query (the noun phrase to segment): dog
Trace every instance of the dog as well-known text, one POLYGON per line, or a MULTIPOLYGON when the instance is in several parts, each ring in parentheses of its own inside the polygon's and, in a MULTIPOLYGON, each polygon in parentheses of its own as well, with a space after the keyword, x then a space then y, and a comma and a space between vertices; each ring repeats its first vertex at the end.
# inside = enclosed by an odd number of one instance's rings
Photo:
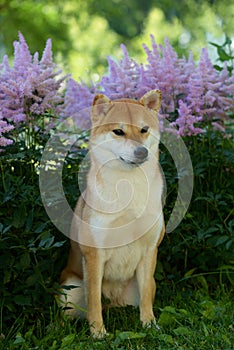
POLYGON ((159 141, 160 137, 158 115, 161 103, 161 93, 158 89, 147 92, 140 100, 126 99, 112 100, 102 94, 95 95, 91 112, 92 126, 90 137, 90 168, 87 175, 87 187, 78 200, 74 213, 70 234, 71 244, 67 265, 62 272, 60 280, 63 292, 59 295, 66 316, 73 317, 86 317, 89 323, 91 335, 96 338, 102 338, 107 334, 103 321, 101 296, 109 300, 111 306, 122 306, 129 305, 140 306, 140 319, 144 328, 153 325, 157 326, 153 310, 153 305, 156 289, 154 274, 156 266, 158 247, 162 240, 165 232, 162 205, 163 182, 158 160, 159 154, 159 141))

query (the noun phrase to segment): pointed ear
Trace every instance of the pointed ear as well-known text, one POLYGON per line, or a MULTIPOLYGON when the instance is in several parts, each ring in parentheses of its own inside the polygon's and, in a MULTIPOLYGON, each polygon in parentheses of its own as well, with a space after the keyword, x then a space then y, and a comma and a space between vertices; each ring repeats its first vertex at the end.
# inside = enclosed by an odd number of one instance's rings
POLYGON ((92 121, 94 122, 105 115, 107 115, 106 114, 112 105, 112 101, 106 96, 103 94, 97 94, 94 98, 93 102, 92 113, 92 121))
POLYGON ((161 104, 161 99, 162 99, 161 95, 161 91, 159 90, 152 90, 148 92, 140 99, 140 103, 146 107, 155 111, 158 112, 160 108, 161 104))

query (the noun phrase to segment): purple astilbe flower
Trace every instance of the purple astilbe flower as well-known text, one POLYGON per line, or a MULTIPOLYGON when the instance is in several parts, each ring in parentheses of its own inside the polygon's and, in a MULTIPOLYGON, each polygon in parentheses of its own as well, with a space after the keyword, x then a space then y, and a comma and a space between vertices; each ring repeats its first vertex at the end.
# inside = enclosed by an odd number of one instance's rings
POLYGON ((23 35, 19 32, 19 41, 14 43, 14 56, 13 67, 10 67, 7 56, 4 57, 3 63, 0 67, 0 112, 4 121, 17 127, 22 122, 26 123, 26 127, 40 127, 39 118, 43 118, 43 115, 50 113, 55 117, 58 113, 57 108, 63 101, 62 95, 59 90, 65 77, 58 78, 61 72, 56 70, 56 66, 53 62, 52 55, 51 40, 49 39, 44 50, 41 61, 39 61, 38 54, 31 55, 23 35))
POLYGON ((27 76, 27 71, 30 66, 32 61, 32 57, 29 50, 28 46, 22 34, 20 32, 19 34, 19 42, 14 42, 14 61, 13 66, 14 72, 18 74, 17 75, 22 77, 27 76))
POLYGON ((185 98, 185 99, 187 103, 190 107, 190 110, 194 112, 192 113, 200 114, 202 110, 203 106, 203 102, 202 98, 203 94, 203 86, 201 81, 201 77, 192 73, 189 79, 188 80, 188 87, 187 95, 185 98))
POLYGON ((146 75, 151 89, 158 88, 162 91, 162 99, 161 117, 165 118, 172 122, 172 125, 178 127, 178 134, 185 135, 197 134, 199 130, 202 131, 202 124, 206 124, 211 121, 215 122, 214 127, 219 122, 221 131, 224 120, 228 118, 228 112, 233 113, 233 95, 234 91, 233 76, 229 78, 227 69, 220 73, 215 70, 210 60, 206 49, 202 49, 200 60, 198 66, 196 66, 191 53, 188 59, 178 57, 167 40, 165 42, 165 47, 161 46, 157 46, 152 35, 152 51, 145 44, 144 47, 148 57, 148 63, 146 67, 146 75), (200 127, 196 126, 199 122, 200 127), (183 117, 185 119, 183 124, 183 117))
POLYGON ((41 60, 40 59, 40 64, 42 67, 49 68, 57 68, 57 65, 53 62, 52 47, 52 40, 50 39, 48 39, 46 43, 45 49, 44 49, 41 60))
POLYGON ((151 89, 160 89, 162 93, 163 98, 161 111, 163 116, 169 118, 171 113, 175 111, 177 105, 177 101, 176 97, 179 93, 183 93, 183 91, 177 92, 178 89, 182 89, 183 85, 183 78, 181 75, 180 67, 177 55, 173 50, 170 45, 168 40, 165 40, 165 48, 161 45, 157 45, 153 36, 151 36, 152 51, 145 45, 143 45, 145 51, 146 51, 148 63, 145 68, 146 77, 148 81, 148 87, 151 89))
POLYGON ((220 97, 219 90, 222 84, 220 80, 220 76, 218 72, 214 68, 208 56, 208 53, 206 49, 202 49, 198 69, 198 73, 200 77, 203 88, 203 116, 209 120, 213 118, 214 112, 218 117, 220 109, 222 109, 222 98, 220 97))
POLYGON ((107 75, 103 76, 100 83, 100 88, 102 92, 112 99, 126 98, 130 98, 134 99, 140 97, 144 88, 142 84, 143 79, 144 79, 143 75, 144 71, 143 71, 141 66, 134 60, 130 58, 126 48, 122 43, 121 48, 123 52, 123 59, 118 62, 114 61, 111 57, 108 58, 109 70, 107 75))
POLYGON ((203 117, 202 121, 206 124, 209 122, 220 130, 224 130, 223 125, 225 120, 229 117, 228 113, 234 111, 233 96, 234 91, 233 76, 229 78, 229 74, 226 68, 220 73, 214 68, 208 56, 207 50, 203 49, 201 53, 199 64, 197 68, 195 69, 188 82, 188 93, 186 99, 187 103, 188 103, 193 114, 200 115, 203 117))
MULTIPOLYGON (((14 126, 9 124, 5 121, 1 119, 1 113, 0 115, 0 146, 3 147, 4 147, 13 143, 14 142, 10 139, 5 137, 4 134, 9 132, 14 129, 14 126)), ((1 153, 1 149, 0 151, 1 153)))
POLYGON ((230 75, 227 66, 227 64, 225 64, 220 74, 220 79, 221 85, 219 89, 220 97, 220 98, 222 98, 223 111, 223 115, 220 110, 220 112, 222 119, 225 120, 229 112, 234 112, 234 97, 233 99, 234 93, 234 72, 232 72, 232 75, 230 75))
POLYGON ((228 117, 234 114, 234 97, 233 99, 234 93, 234 75, 230 76, 227 76, 227 78, 220 88, 220 96, 222 96, 222 104, 223 108, 219 110, 219 119, 218 117, 216 122, 214 117, 213 120, 212 124, 213 128, 222 132, 225 132, 225 125, 224 121, 227 120, 231 121, 233 125, 233 121, 228 117))
POLYGON ((0 64, 0 77, 4 74, 5 74, 11 70, 10 63, 9 65, 9 60, 7 55, 6 54, 3 58, 3 62, 4 63, 0 64))
POLYGON ((89 88, 84 82, 78 83, 73 79, 71 77, 68 81, 64 100, 64 104, 60 110, 60 114, 64 120, 70 116, 75 123, 77 128, 83 130, 89 129, 91 126, 90 110, 89 109, 92 105, 93 100, 95 94, 93 89, 89 88))
POLYGON ((204 130, 200 128, 195 126, 198 123, 203 120, 203 118, 193 114, 190 108, 186 103, 181 100, 179 100, 178 116, 175 122, 172 122, 171 125, 175 127, 178 127, 178 134, 181 136, 186 136, 197 135, 197 134, 205 132, 204 130))
POLYGON ((87 116, 88 120, 85 127, 85 115, 79 115, 79 111, 84 108, 91 106, 94 95, 94 93, 99 92, 106 94, 110 99, 129 98, 138 99, 146 92, 152 89, 160 89, 162 93, 162 105, 159 116, 162 130, 165 118, 175 130, 168 128, 168 123, 166 129, 184 136, 189 135, 196 135, 205 131, 209 125, 224 131, 224 123, 234 111, 234 74, 230 76, 226 66, 221 73, 216 71, 210 60, 206 49, 202 49, 199 63, 195 64, 191 51, 187 60, 184 56, 180 59, 166 38, 164 45, 157 45, 152 34, 151 37, 151 48, 145 45, 143 47, 147 56, 147 65, 140 65, 130 57, 125 46, 121 45, 123 53, 123 58, 118 61, 108 57, 108 73, 104 75, 99 83, 90 87, 83 83, 79 84, 74 82, 73 80, 69 81, 64 105, 63 116, 77 115, 77 125, 81 128, 86 128, 90 126, 90 116, 87 116))
POLYGON ((58 75, 62 72, 57 71, 52 56, 51 39, 47 41, 46 46, 40 61, 36 52, 32 57, 22 34, 19 34, 19 42, 14 43, 15 53, 13 68, 9 66, 7 55, 0 66, 0 103, 1 121, 4 121, 4 131, 10 125, 17 125, 22 122, 33 122, 35 118, 52 111, 54 115, 60 113, 64 121, 68 117, 72 117, 79 129, 86 129, 90 127, 90 110, 95 92, 103 93, 112 99, 127 98, 139 99, 144 93, 151 89, 160 89, 162 93, 162 107, 160 113, 160 125, 166 118, 172 126, 177 128, 177 133, 181 135, 195 135, 206 130, 208 124, 223 131, 225 122, 234 111, 234 74, 230 75, 225 65, 221 73, 216 71, 210 60, 206 49, 202 50, 198 65, 196 65, 191 52, 187 60, 184 56, 180 59, 166 38, 164 45, 157 45, 153 36, 151 36, 151 49, 144 45, 148 63, 144 65, 140 65, 130 57, 126 47, 122 44, 123 58, 119 61, 108 58, 109 69, 98 84, 89 86, 82 82, 78 84, 72 79, 68 81, 64 104, 59 89, 65 77, 58 79, 58 75))

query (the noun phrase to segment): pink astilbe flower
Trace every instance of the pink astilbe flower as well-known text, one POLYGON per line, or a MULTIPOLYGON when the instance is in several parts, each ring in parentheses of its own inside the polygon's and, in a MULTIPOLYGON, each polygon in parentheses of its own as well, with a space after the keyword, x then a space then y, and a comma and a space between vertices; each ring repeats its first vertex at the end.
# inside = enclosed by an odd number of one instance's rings
POLYGON ((187 136, 196 135, 205 131, 197 126, 196 128, 196 124, 200 122, 203 118, 193 114, 190 108, 186 103, 181 100, 179 100, 178 116, 176 120, 176 121, 171 123, 172 126, 178 127, 178 134, 181 136, 187 136))
POLYGON ((94 89, 89 88, 84 82, 78 83, 73 79, 71 77, 68 81, 64 100, 64 104, 60 110, 60 114, 63 119, 70 117, 75 121, 76 125, 79 129, 84 130, 91 128, 90 107, 92 106, 92 102, 94 98, 95 92, 94 94, 94 89))
MULTIPOLYGON (((167 38, 165 41, 165 47, 156 44, 153 36, 151 36, 152 50, 151 50, 145 45, 143 45, 145 52, 146 50, 148 63, 145 68, 146 76, 148 80, 148 86, 152 89, 157 88, 161 90, 163 98, 161 112, 164 117, 170 120, 171 116, 171 113, 174 113, 178 105, 178 100, 177 96, 184 94, 186 88, 188 73, 186 62, 185 58, 179 59, 178 56, 171 46, 167 38)), ((191 61, 190 64, 191 67, 191 61)))
POLYGON ((100 87, 101 91, 112 99, 127 98, 133 98, 131 99, 139 98, 146 87, 143 86, 142 82, 144 78, 144 72, 139 64, 134 60, 130 58, 126 47, 122 43, 121 48, 123 52, 123 59, 117 62, 110 57, 108 57, 108 61, 109 67, 108 74, 103 76, 100 83, 100 87))
MULTIPOLYGON (((68 86, 68 91, 65 97, 66 114, 76 114, 79 108, 89 107, 93 97, 94 92, 102 92, 112 99, 127 98, 139 99, 144 93, 152 89, 160 89, 162 93, 162 105, 159 116, 161 128, 184 136, 196 135, 205 131, 209 125, 224 131, 224 126, 225 122, 234 111, 234 76, 229 74, 226 66, 222 72, 218 72, 213 66, 210 60, 206 49, 202 49, 199 63, 195 64, 191 51, 187 60, 184 56, 180 59, 166 38, 164 45, 157 45, 152 34, 151 37, 151 48, 145 45, 143 47, 147 56, 147 65, 139 65, 135 60, 130 57, 125 46, 121 45, 123 53, 123 58, 117 61, 112 58, 108 57, 108 73, 103 76, 101 80, 97 85, 90 88, 83 83, 75 85, 73 89, 68 86), (167 120, 172 127, 177 129, 171 129, 167 126, 163 127, 163 120, 167 120)), ((77 120, 79 126, 85 125, 83 117, 77 120)))
POLYGON ((52 40, 50 39, 48 39, 46 45, 45 49, 44 49, 40 63, 40 64, 42 67, 51 68, 56 68, 56 64, 53 62, 52 47, 52 40))
MULTIPOLYGON (((9 132, 14 129, 14 126, 7 123, 6 121, 2 120, 1 119, 1 113, 0 115, 0 146, 4 147, 13 143, 14 142, 10 139, 5 137, 4 134, 9 132)), ((0 151, 1 153, 1 149, 0 151)))
POLYGON ((22 77, 27 76, 27 71, 30 66, 32 61, 32 57, 29 50, 28 46, 22 34, 20 32, 19 34, 19 42, 14 42, 14 61, 13 66, 14 70, 17 74, 18 75, 22 77))
MULTIPOLYGON (((220 130, 225 130, 225 123, 234 112, 234 74, 230 75, 226 65, 220 73, 213 66, 210 60, 206 49, 201 50, 200 61, 196 65, 191 52, 187 60, 184 56, 180 59, 166 38, 164 45, 157 45, 152 34, 151 37, 151 48, 145 45, 143 47, 147 56, 147 64, 143 65, 138 63, 130 57, 126 47, 122 45, 123 58, 118 61, 109 56, 108 61, 109 69, 99 83, 88 86, 83 82, 77 83, 71 78, 68 82, 64 100, 59 90, 65 77, 57 78, 60 73, 53 61, 52 54, 51 39, 47 41, 41 60, 39 60, 38 53, 31 55, 23 36, 19 33, 19 42, 14 43, 15 53, 13 68, 10 66, 6 55, 0 67, 0 105, 1 121, 4 121, 4 131, 11 125, 17 126, 21 122, 33 122, 36 118, 51 112, 56 116, 60 113, 62 122, 71 117, 75 123, 78 130, 91 128, 90 109, 95 93, 103 93, 112 99, 127 98, 139 99, 144 93, 152 89, 160 89, 162 93, 162 105, 159 116, 162 129, 164 120, 167 120, 172 127, 171 131, 184 136, 196 135, 207 130, 208 125, 220 130)), ((170 130, 167 123, 166 129, 170 130)), ((0 137, 4 137, 2 132, 0 137)))
POLYGON ((59 90, 65 77, 58 78, 61 72, 56 70, 56 66, 53 62, 52 57, 51 39, 47 41, 46 46, 40 62, 37 54, 31 55, 23 35, 19 32, 19 41, 14 43, 14 56, 13 67, 10 67, 7 56, 4 57, 3 63, 0 67, 0 110, 3 120, 9 125, 13 125, 17 126, 22 122, 26 123, 30 122, 30 125, 37 124, 36 118, 51 112, 56 117, 58 107, 63 101, 62 93, 59 90))
POLYGON ((234 90, 233 77, 231 78, 226 68, 220 73, 214 68, 208 56, 207 50, 203 49, 201 53, 199 64, 191 75, 191 76, 188 82, 188 93, 186 99, 193 114, 199 115, 203 116, 202 121, 206 123, 211 121, 211 124, 214 125, 216 129, 223 130, 224 121, 229 118, 229 112, 234 112, 233 96, 234 90))

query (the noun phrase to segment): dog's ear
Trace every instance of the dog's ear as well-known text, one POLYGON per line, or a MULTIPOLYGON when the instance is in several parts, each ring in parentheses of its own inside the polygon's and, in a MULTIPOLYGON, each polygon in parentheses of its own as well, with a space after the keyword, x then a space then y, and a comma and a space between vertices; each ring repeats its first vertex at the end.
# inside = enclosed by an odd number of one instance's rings
POLYGON ((144 106, 157 112, 159 111, 161 104, 161 99, 162 99, 161 95, 161 91, 159 90, 152 90, 143 95, 139 102, 144 106))
POLYGON ((97 94, 94 98, 93 102, 92 113, 92 118, 93 122, 97 121, 99 118, 105 116, 108 111, 112 105, 112 101, 106 96, 103 94, 97 94))

